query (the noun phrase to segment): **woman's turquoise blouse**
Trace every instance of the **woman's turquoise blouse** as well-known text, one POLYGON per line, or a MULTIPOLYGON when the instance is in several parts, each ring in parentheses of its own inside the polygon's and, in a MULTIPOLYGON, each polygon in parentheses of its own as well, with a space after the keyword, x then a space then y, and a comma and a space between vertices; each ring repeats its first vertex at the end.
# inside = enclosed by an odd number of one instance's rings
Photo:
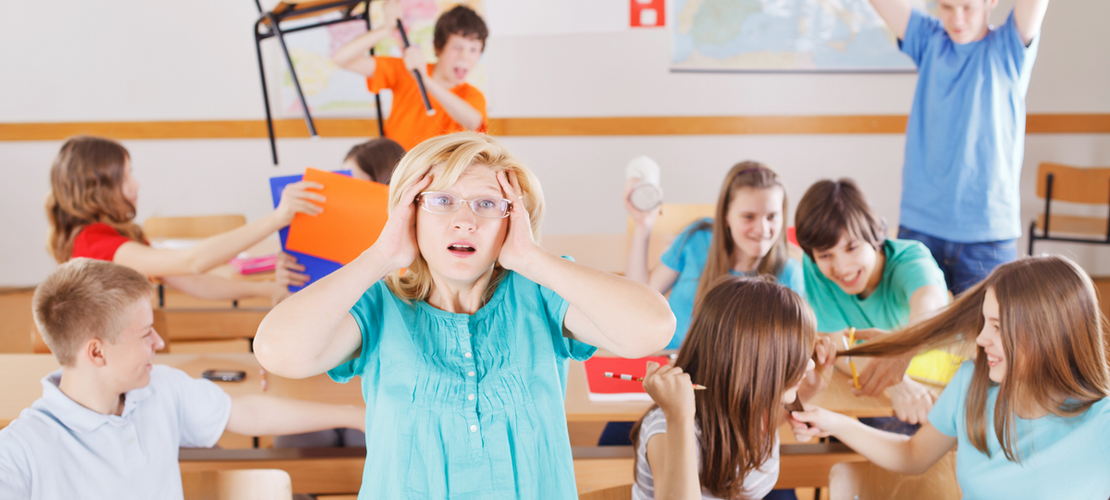
POLYGON ((366 408, 367 458, 359 498, 422 499, 577 498, 564 405, 569 359, 587 360, 597 349, 563 335, 563 318, 570 304, 552 291, 511 271, 505 273, 490 301, 473 315, 449 313, 432 307, 424 301, 407 302, 393 295, 382 280, 366 291, 350 312, 357 322, 363 337, 360 356, 327 372, 332 379, 344 383, 360 375, 366 408))

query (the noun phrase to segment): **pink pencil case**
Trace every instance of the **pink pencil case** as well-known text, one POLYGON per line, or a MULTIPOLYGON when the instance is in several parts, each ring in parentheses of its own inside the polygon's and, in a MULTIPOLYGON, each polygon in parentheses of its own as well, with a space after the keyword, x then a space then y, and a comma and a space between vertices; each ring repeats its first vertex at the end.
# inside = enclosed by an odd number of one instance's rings
POLYGON ((246 275, 275 270, 277 259, 277 254, 266 255, 248 258, 234 258, 229 261, 229 264, 236 268, 241 275, 246 275))

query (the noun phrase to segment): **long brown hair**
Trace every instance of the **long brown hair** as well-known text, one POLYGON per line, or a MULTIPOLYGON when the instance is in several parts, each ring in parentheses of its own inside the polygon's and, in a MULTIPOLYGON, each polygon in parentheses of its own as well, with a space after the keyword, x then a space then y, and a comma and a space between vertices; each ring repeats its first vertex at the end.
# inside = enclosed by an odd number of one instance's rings
MULTIPOLYGON (((803 378, 816 338, 816 322, 813 312, 801 297, 786 287, 773 282, 769 277, 739 277, 727 275, 718 279, 705 296, 701 311, 696 316, 675 363, 695 381, 708 387, 697 394, 695 420, 701 432, 700 447, 701 469, 699 473, 701 485, 714 495, 723 498, 736 498, 741 494, 745 477, 771 457, 777 431, 784 414, 781 400, 784 393, 803 378)), ((632 430, 632 441, 637 444, 642 418, 632 430)))
MULTIPOLYGON (((728 227, 727 216, 730 205, 737 191, 741 188, 769 189, 778 186, 783 192, 782 224, 785 225, 788 204, 786 189, 776 173, 764 164, 753 161, 744 161, 733 166, 726 176, 721 188, 715 212, 715 218, 711 224, 703 222, 697 229, 712 228, 712 238, 706 264, 695 295, 695 309, 710 288, 721 276, 728 275, 733 266, 734 253, 738 250, 728 227)), ((759 260, 756 268, 757 274, 777 276, 782 272, 788 258, 785 235, 785 228, 781 228, 777 239, 769 252, 759 260)))
POLYGON ((46 200, 46 212, 51 226, 48 238, 48 250, 58 263, 63 263, 71 258, 75 236, 87 225, 98 222, 107 224, 132 240, 143 242, 142 230, 132 222, 136 214, 134 205, 124 197, 122 190, 126 163, 130 157, 127 150, 117 142, 109 139, 86 136, 76 136, 67 139, 53 162, 50 173, 52 190, 46 200))
POLYGON ((878 341, 867 343, 845 352, 850 355, 881 356, 914 352, 928 348, 962 348, 966 353, 976 352, 974 373, 968 390, 966 418, 969 439, 978 450, 989 456, 986 433, 988 389, 992 386, 985 351, 974 343, 984 326, 982 306, 986 292, 993 289, 999 305, 1000 336, 1005 353, 1006 375, 999 385, 993 420, 996 436, 1008 460, 1020 462, 1021 450, 1016 449, 1017 434, 1014 422, 1018 410, 1041 408, 1061 417, 1072 417, 1083 413, 1096 402, 1110 395, 1110 373, 1107 366, 1106 326, 1091 279, 1076 263, 1062 256, 1039 256, 1025 258, 999 266, 984 281, 963 293, 957 300, 934 316, 878 341))

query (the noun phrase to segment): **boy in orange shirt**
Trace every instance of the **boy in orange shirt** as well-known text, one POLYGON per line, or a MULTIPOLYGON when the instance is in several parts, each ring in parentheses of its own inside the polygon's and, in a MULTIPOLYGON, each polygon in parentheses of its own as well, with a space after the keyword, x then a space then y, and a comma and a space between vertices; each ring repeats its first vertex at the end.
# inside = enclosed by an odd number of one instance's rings
POLYGON ((467 130, 486 131, 486 99, 481 92, 463 80, 477 63, 483 51, 488 31, 484 22, 476 12, 465 6, 459 5, 441 15, 435 24, 434 43, 438 64, 426 64, 419 48, 412 46, 405 50, 403 58, 367 55, 370 48, 392 35, 402 14, 400 0, 387 0, 383 5, 384 22, 382 27, 366 33, 338 50, 332 60, 341 67, 367 76, 367 87, 373 94, 387 88, 393 91, 392 109, 385 125, 386 136, 398 142, 407 150, 431 137, 467 130), (419 70, 435 115, 427 116, 413 70, 419 70))

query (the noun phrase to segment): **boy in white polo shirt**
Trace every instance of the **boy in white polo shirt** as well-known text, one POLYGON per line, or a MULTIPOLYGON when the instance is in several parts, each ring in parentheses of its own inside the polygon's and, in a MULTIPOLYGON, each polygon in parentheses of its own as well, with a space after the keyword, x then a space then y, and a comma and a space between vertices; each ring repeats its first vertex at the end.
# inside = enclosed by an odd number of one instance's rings
POLYGON ((246 435, 286 434, 342 427, 363 428, 365 408, 324 404, 262 396, 230 396, 209 380, 194 379, 178 369, 152 364, 155 352, 165 344, 153 328, 150 281, 134 270, 105 261, 74 259, 61 266, 37 288, 33 301, 35 323, 63 368, 43 378, 44 395, 0 433, 0 499, 112 498, 117 499, 183 498, 178 456, 179 447, 212 447, 225 430, 246 435))

